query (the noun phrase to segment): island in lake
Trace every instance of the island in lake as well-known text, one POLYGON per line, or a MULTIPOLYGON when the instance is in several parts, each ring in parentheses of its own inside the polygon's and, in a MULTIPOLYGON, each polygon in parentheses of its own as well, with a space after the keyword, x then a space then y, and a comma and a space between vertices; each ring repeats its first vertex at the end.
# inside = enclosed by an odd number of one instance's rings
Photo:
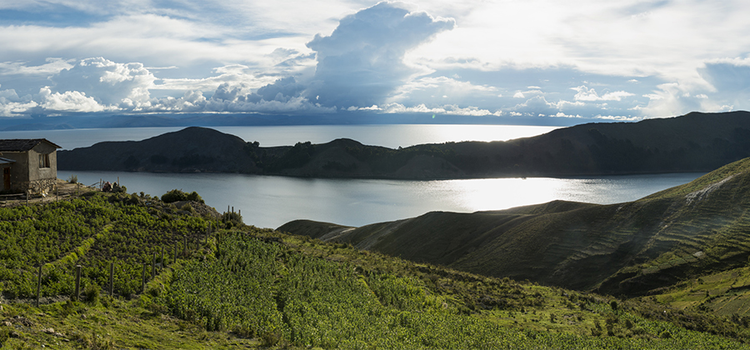
POLYGON ((675 118, 651 119, 635 123, 593 123, 558 129, 543 135, 506 141, 486 142, 469 141, 419 145, 396 149, 367 145, 348 139, 339 139, 323 144, 300 142, 292 146, 268 147, 208 128, 192 127, 140 141, 102 142, 89 147, 58 152, 59 168, 65 170, 90 170, 158 172, 221 172, 325 178, 426 179, 445 179, 544 176, 591 176, 625 174, 710 171, 728 163, 750 156, 750 111, 723 113, 692 113, 675 118))

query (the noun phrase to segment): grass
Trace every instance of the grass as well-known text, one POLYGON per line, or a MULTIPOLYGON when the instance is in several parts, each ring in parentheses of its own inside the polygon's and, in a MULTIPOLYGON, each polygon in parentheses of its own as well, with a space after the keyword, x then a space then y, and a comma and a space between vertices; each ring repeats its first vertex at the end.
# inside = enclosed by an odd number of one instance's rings
POLYGON ((38 309, 27 304, 5 304, 0 314, 7 324, 0 326, 0 343, 7 349, 35 349, 45 347, 57 349, 205 349, 223 349, 243 347, 256 347, 260 344, 256 340, 240 338, 227 333, 209 332, 192 323, 177 319, 168 315, 157 313, 139 306, 140 300, 126 301, 105 297, 101 302, 93 305, 79 302, 64 302, 40 306, 38 309), (3 332, 8 333, 3 340, 3 332))
MULTIPOLYGON (((403 221, 398 226, 390 223, 374 224, 354 229, 336 237, 335 241, 419 262, 428 262, 478 274, 529 280, 543 284, 629 297, 647 294, 651 290, 668 286, 694 275, 720 271, 744 265, 750 255, 750 179, 750 158, 728 165, 684 185, 632 202, 607 205, 599 205, 558 201, 501 211, 470 213, 430 213, 403 221)), ((336 228, 326 223, 303 222, 281 227, 295 233, 319 237, 336 228)))
POLYGON ((736 316, 750 316, 750 267, 742 267, 717 273, 702 276, 678 283, 665 289, 653 296, 659 302, 670 305, 678 309, 704 311, 727 317, 736 316))
MULTIPOLYGON (((310 261, 320 276, 345 267, 353 269, 354 275, 369 281, 366 288, 377 294, 376 280, 402 281, 404 287, 412 292, 390 299, 379 297, 379 316, 373 324, 386 330, 370 333, 369 341, 346 343, 283 336, 272 341, 263 336, 241 336, 232 329, 207 331, 204 321, 177 319, 161 301, 175 285, 173 271, 187 271, 184 264, 197 263, 192 260, 180 261, 148 284, 147 293, 133 300, 101 296, 96 302, 58 302, 36 308, 24 303, 3 304, 0 319, 11 323, 10 327, 0 322, 0 342, 12 349, 49 347, 63 349, 89 348, 94 349, 198 349, 265 348, 272 342, 283 348, 306 348, 318 346, 325 348, 353 348, 376 344, 386 348, 435 348, 426 344, 442 344, 441 348, 464 348, 472 344, 485 348, 554 348, 558 349, 601 348, 639 349, 650 348, 676 349, 688 347, 709 349, 717 346, 742 347, 739 342, 720 336, 685 329, 673 320, 645 316, 648 309, 668 310, 675 318, 677 311, 651 301, 623 301, 609 297, 471 274, 424 264, 419 264, 375 253, 360 251, 344 244, 326 244, 306 237, 285 235, 274 231, 243 227, 241 236, 253 241, 259 249, 277 249, 277 258, 272 262, 285 266, 286 275, 297 270, 309 279, 309 270, 293 268, 290 261, 310 261), (433 301, 426 307, 412 301, 420 299, 429 294, 433 301), (405 338, 382 338, 388 330, 400 332, 405 338), (464 329, 465 335, 458 336, 457 329, 464 329), (461 328, 451 329, 451 323, 461 328)), ((348 321, 339 318, 319 319, 306 317, 304 323, 295 323, 293 314, 288 314, 290 328, 325 334, 345 328, 348 321)), ((307 306, 314 317, 336 303, 338 292, 351 293, 350 291, 330 291, 334 297, 326 302, 307 306)), ((290 293, 296 303, 304 303, 307 286, 290 293)), ((747 339, 741 328, 734 327, 735 337, 747 339)), ((731 328, 732 322, 712 319, 718 325, 731 328)), ((370 326, 358 327, 358 333, 373 332, 370 326)), ((227 282, 234 280, 228 271, 227 282)), ((208 254, 206 262, 214 261, 208 254)))

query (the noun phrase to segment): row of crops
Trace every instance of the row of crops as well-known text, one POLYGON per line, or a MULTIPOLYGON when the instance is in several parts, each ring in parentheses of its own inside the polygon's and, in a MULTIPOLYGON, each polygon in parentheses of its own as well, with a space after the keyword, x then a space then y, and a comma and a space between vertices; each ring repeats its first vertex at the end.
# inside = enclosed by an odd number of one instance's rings
POLYGON ((315 257, 281 243, 259 239, 260 233, 231 232, 223 235, 214 258, 201 261, 193 260, 173 272, 169 286, 165 289, 152 291, 153 303, 162 305, 177 317, 197 323, 209 330, 228 331, 248 337, 257 337, 269 345, 280 343, 306 347, 339 348, 420 348, 463 349, 467 348, 508 349, 524 348, 591 349, 613 348, 624 349, 660 348, 665 349, 713 349, 742 347, 737 342, 704 333, 685 330, 668 322, 652 321, 627 312, 615 310, 608 303, 582 300, 583 307, 602 319, 601 328, 604 334, 616 327, 637 329, 643 336, 635 338, 612 336, 530 331, 519 327, 504 327, 488 314, 460 312, 460 301, 449 295, 436 293, 419 278, 388 273, 366 272, 353 263, 315 257))
POLYGON ((643 318, 643 312, 612 304, 607 300, 504 280, 477 278, 432 267, 416 267, 403 261, 357 251, 346 246, 327 244, 239 225, 240 219, 230 212, 225 215, 233 224, 195 215, 189 207, 178 208, 147 196, 89 194, 78 198, 39 205, 0 208, 0 293, 9 301, 36 297, 39 265, 42 269, 41 296, 63 301, 74 292, 76 265, 82 266, 82 285, 96 289, 108 289, 110 263, 115 262, 113 286, 115 297, 139 296, 138 302, 155 312, 172 315, 212 331, 225 331, 241 337, 258 338, 268 345, 334 348, 550 348, 563 349, 600 348, 640 349, 647 348, 680 349, 742 348, 736 340, 685 329, 659 315, 643 318), (142 281, 157 278, 143 292, 142 281))
POLYGON ((187 257, 198 248, 202 248, 210 221, 148 197, 115 195, 111 196, 91 193, 86 196, 39 205, 0 208, 0 265, 0 292, 7 299, 36 297, 40 264, 42 268, 41 288, 40 293, 42 297, 71 296, 75 287, 75 266, 82 266, 82 286, 109 286, 109 264, 115 262, 113 289, 116 294, 126 296, 141 292, 143 278, 149 279, 153 277, 152 264, 166 265, 180 257, 187 257))

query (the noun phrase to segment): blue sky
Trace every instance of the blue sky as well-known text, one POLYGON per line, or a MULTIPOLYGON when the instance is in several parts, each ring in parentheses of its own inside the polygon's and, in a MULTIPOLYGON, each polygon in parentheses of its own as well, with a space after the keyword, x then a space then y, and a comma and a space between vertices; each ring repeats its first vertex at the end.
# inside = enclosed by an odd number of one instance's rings
POLYGON ((694 111, 750 110, 750 3, 742 0, 698 1, 507 0, 382 2, 336 0, 321 2, 290 0, 265 1, 35 0, 16 1, 0 0, 0 118, 23 118, 32 115, 54 116, 75 113, 259 113, 292 115, 373 113, 392 114, 418 113, 522 119, 563 118, 569 124, 593 120, 635 120, 679 115, 694 111))

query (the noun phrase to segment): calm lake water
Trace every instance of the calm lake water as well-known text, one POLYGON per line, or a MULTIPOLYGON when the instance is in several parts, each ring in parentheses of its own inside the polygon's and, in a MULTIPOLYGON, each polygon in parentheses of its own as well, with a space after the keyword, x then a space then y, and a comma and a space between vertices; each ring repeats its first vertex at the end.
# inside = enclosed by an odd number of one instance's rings
POLYGON ((518 206, 542 203, 558 199, 603 204, 610 204, 635 200, 667 188, 686 183, 702 175, 694 173, 618 176, 595 178, 526 178, 419 181, 381 180, 306 179, 236 174, 168 174, 58 171, 58 178, 67 179, 74 173, 83 184, 92 184, 100 180, 117 181, 117 176, 130 193, 143 192, 159 196, 174 188, 198 192, 209 205, 224 213, 229 205, 241 211, 245 222, 254 226, 275 228, 291 220, 305 219, 357 226, 418 216, 430 211, 468 212, 505 209, 518 206))
MULTIPOLYGON (((58 178, 66 179, 75 174, 83 184, 92 184, 102 179, 113 182, 119 177, 130 193, 143 192, 159 196, 172 189, 198 192, 209 205, 222 212, 229 206, 241 211, 245 222, 256 226, 274 228, 294 219, 309 219, 356 226, 417 216, 432 211, 473 212, 483 210, 498 210, 524 205, 543 203, 557 199, 604 204, 632 201, 661 190, 691 181, 703 174, 670 174, 557 179, 553 178, 451 180, 445 181, 350 180, 332 179, 308 179, 232 174, 168 174, 59 171, 58 178)), ((482 141, 506 140, 543 134, 557 128, 537 126, 468 125, 354 125, 350 126, 273 126, 251 127, 215 127, 220 131, 238 136, 247 141, 259 141, 262 146, 292 145, 298 142, 324 143, 339 138, 349 138, 368 144, 394 148, 426 143, 473 140, 482 141)), ((100 141, 141 140, 181 128, 131 128, 0 132, 0 138, 46 138, 66 149, 89 146, 100 141)))

